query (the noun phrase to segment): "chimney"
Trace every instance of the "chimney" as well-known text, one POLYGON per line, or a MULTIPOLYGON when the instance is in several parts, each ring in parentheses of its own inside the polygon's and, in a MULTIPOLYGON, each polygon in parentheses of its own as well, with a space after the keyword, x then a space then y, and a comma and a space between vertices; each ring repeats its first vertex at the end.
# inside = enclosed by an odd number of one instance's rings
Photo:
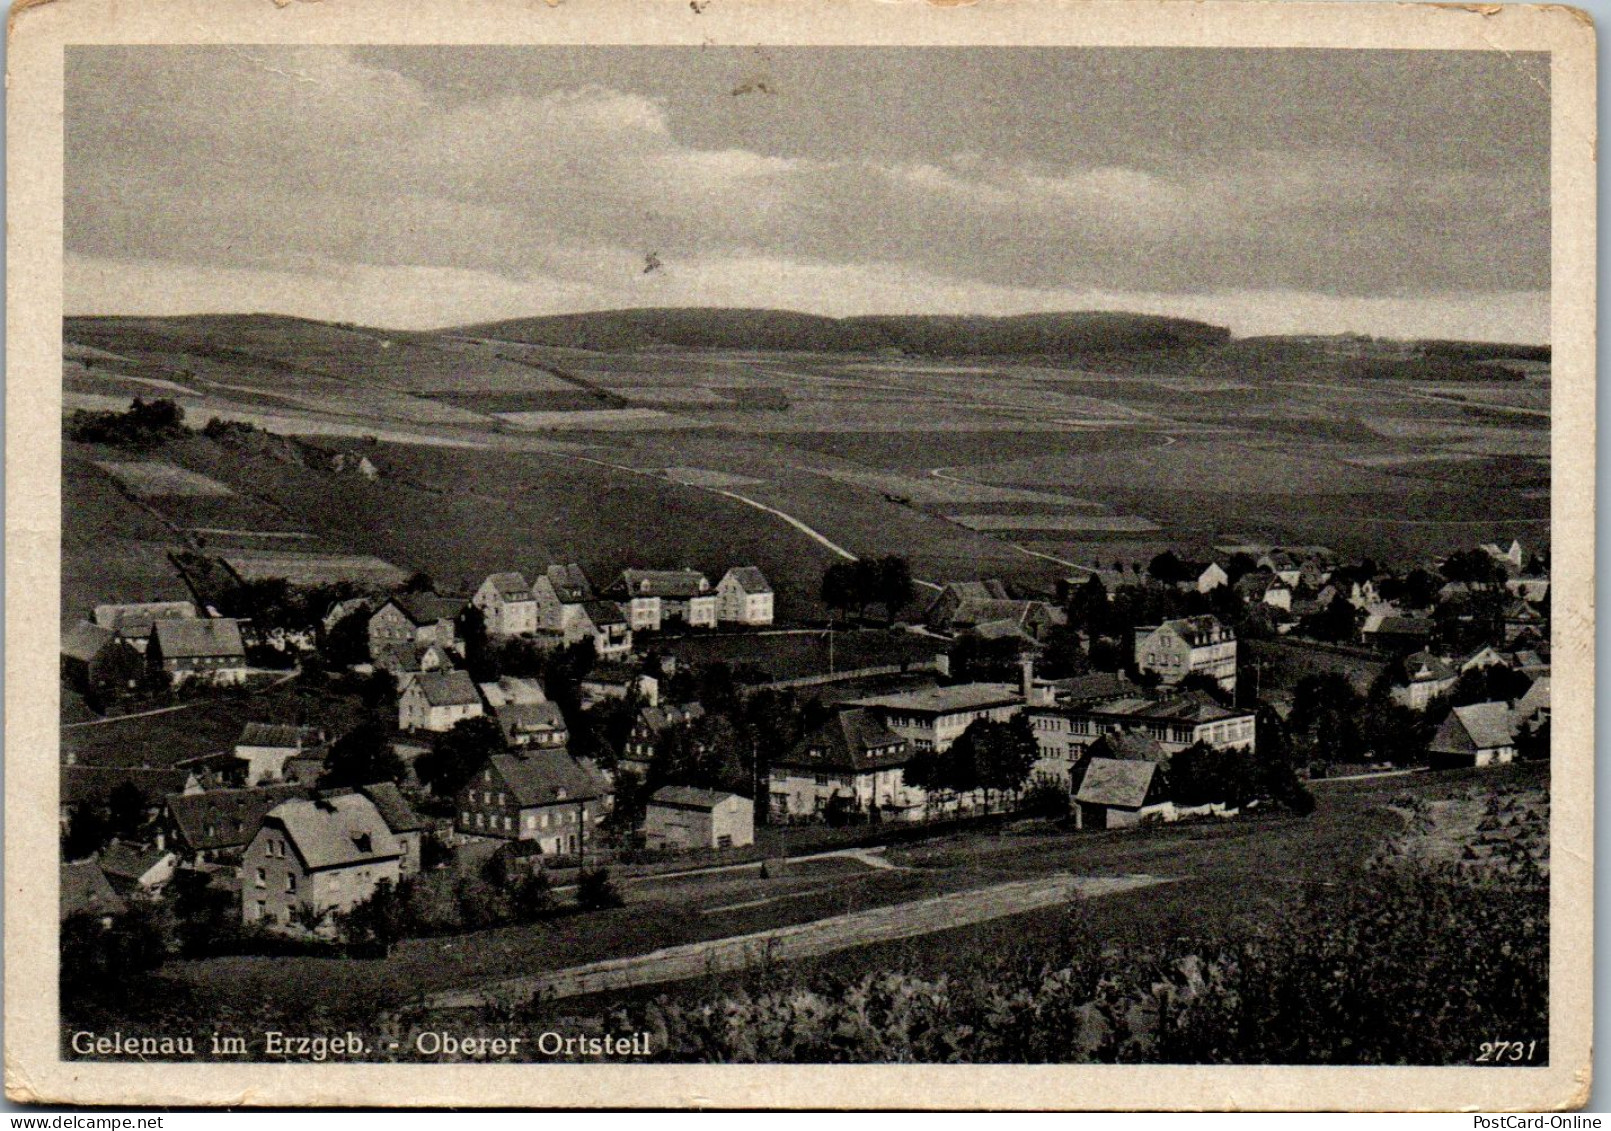
POLYGON ((1021 659, 1021 683, 1022 695, 1026 705, 1034 705, 1034 659, 1027 656, 1021 659))

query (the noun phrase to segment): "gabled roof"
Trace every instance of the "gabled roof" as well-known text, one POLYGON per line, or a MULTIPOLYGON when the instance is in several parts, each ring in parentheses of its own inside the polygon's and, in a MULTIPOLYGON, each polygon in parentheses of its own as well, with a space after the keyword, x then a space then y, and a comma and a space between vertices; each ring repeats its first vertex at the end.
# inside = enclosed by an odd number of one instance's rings
POLYGON ((96 606, 93 613, 94 623, 100 627, 112 629, 127 637, 147 637, 155 620, 163 619, 196 618, 197 612, 194 604, 188 601, 172 601, 125 604, 107 604, 96 606))
POLYGON ((477 704, 481 702, 479 691, 469 674, 462 670, 421 672, 412 676, 412 683, 419 687, 429 705, 433 707, 477 704))
POLYGON ((490 585, 507 600, 531 600, 531 588, 521 572, 510 571, 490 574, 483 584, 490 585))
POLYGON ((114 840, 100 856, 100 867, 109 877, 115 877, 137 882, 171 855, 170 851, 153 847, 141 847, 114 840))
POLYGON ((229 658, 244 658, 245 650, 237 620, 229 618, 161 619, 153 624, 154 642, 164 659, 224 657, 229 658))
POLYGON ((731 567, 724 576, 723 582, 731 581, 739 586, 745 593, 755 595, 774 592, 772 587, 760 569, 752 566, 731 567))
POLYGON ((1164 763, 1168 761, 1168 755, 1155 737, 1132 729, 1107 732, 1098 738, 1087 748, 1092 758, 1125 761, 1140 761, 1164 763))
POLYGON ((1005 586, 999 579, 991 579, 947 583, 942 593, 948 592, 960 600, 1009 600, 1010 595, 1005 586))
POLYGON ((70 629, 63 633, 61 643, 61 655, 87 663, 93 660, 106 647, 118 639, 118 634, 113 630, 101 627, 87 621, 79 621, 70 629))
POLYGON ((63 921, 75 914, 84 913, 99 915, 121 915, 127 910, 127 906, 113 888, 97 861, 89 860, 73 863, 62 863, 60 874, 60 917, 63 921))
POLYGON ((169 795, 166 800, 168 812, 187 844, 195 851, 200 851, 241 846, 249 843, 269 811, 289 799, 306 797, 308 793, 306 786, 281 784, 242 789, 210 790, 198 793, 169 795))
POLYGON ((656 596, 664 598, 685 599, 710 594, 708 579, 702 574, 693 570, 649 570, 627 569, 622 571, 617 588, 631 596, 656 596))
POLYGON ((708 790, 685 786, 672 785, 656 790, 649 804, 687 810, 708 811, 713 809, 729 799, 739 795, 728 792, 708 790))
POLYGON ((392 597, 388 603, 396 606, 416 626, 423 627, 434 624, 442 620, 453 620, 463 609, 464 603, 461 599, 441 596, 433 593, 420 592, 400 594, 392 597))
POLYGON ((1516 702, 1512 713, 1514 721, 1518 723, 1528 720, 1540 711, 1550 711, 1550 677, 1542 676, 1534 681, 1526 693, 1516 702))
POLYGON ((1361 630, 1363 634, 1371 635, 1430 636, 1434 626, 1430 620, 1400 616, 1377 614, 1370 614, 1361 630))
POLYGON ((1488 702, 1454 708, 1452 714, 1477 749, 1485 749, 1513 745, 1512 717, 1509 705, 1503 702, 1488 702))
POLYGON ((1214 637, 1218 636, 1221 641, 1228 641, 1234 638, 1234 632, 1220 622, 1217 617, 1210 614, 1167 620, 1158 625, 1158 629, 1169 628, 1192 646, 1213 642, 1214 637))
POLYGON ((696 721, 706 716, 702 703, 695 702, 687 704, 667 704, 642 707, 639 712, 639 720, 651 733, 658 735, 673 725, 685 725, 696 721))
POLYGON ((429 827, 429 822, 416 814, 394 782, 382 782, 360 787, 359 792, 369 799, 387 827, 393 834, 423 830, 429 827))
POLYGON ((235 745, 299 750, 318 745, 324 741, 324 731, 318 727, 251 722, 245 725, 235 745))
POLYGON ((1077 802, 1133 809, 1139 809, 1145 804, 1158 768, 1156 762, 1092 758, 1088 764, 1076 796, 1077 802))
POLYGON ((1087 674, 1048 682, 1058 703, 1074 704, 1123 694, 1134 686, 1120 673, 1096 671, 1087 674))
MULTIPOLYGON (((518 806, 522 808, 592 800, 601 796, 600 784, 567 752, 559 750, 539 750, 528 753, 493 754, 490 764, 514 794, 518 806)), ((469 786, 474 786, 477 780, 473 778, 469 786)))
POLYGON ((966 598, 959 603, 949 619, 953 626, 981 625, 987 623, 1007 621, 1020 626, 1028 621, 1036 613, 1048 623, 1057 624, 1066 623, 1066 614, 1043 601, 1003 599, 984 599, 966 598))
POLYGON ((351 793, 317 800, 292 800, 279 805, 265 816, 264 823, 276 822, 284 828, 288 839, 308 869, 312 870, 382 861, 402 855, 402 846, 392 834, 374 803, 363 794, 351 793))
POLYGON ((872 713, 860 707, 852 707, 841 711, 816 731, 800 740, 789 753, 774 763, 779 765, 858 773, 903 765, 911 759, 906 741, 882 725, 872 713))
POLYGON ((496 709, 506 705, 538 703, 544 703, 549 701, 542 683, 538 679, 527 677, 500 676, 497 681, 479 684, 480 689, 488 705, 496 709))
POLYGON ((580 566, 573 563, 560 565, 549 565, 544 575, 554 590, 559 601, 565 604, 574 604, 593 599, 594 591, 592 584, 580 566))
POLYGON ((590 623, 597 629, 612 625, 627 624, 627 619, 620 607, 612 602, 601 600, 587 600, 582 603, 582 608, 590 623))
POLYGON ((1445 681, 1457 678, 1457 674, 1451 665, 1439 657, 1427 652, 1417 652, 1405 658, 1403 662, 1403 669, 1407 680, 1412 683, 1445 681))
POLYGON ((524 703, 508 703, 494 709, 496 719, 506 736, 511 738, 517 734, 559 731, 567 730, 566 722, 558 705, 552 702, 524 703))

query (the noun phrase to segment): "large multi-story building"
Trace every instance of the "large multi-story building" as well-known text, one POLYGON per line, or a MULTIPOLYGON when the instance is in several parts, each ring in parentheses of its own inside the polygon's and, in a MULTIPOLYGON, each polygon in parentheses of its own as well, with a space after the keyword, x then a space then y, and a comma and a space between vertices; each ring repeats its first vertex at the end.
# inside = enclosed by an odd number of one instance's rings
POLYGON ((397 882, 401 876, 402 847, 373 802, 361 793, 326 798, 288 801, 275 807, 265 817, 245 853, 241 871, 242 915, 244 923, 289 926, 301 919, 301 926, 333 934, 332 913, 346 911, 371 896, 381 881, 397 882))
POLYGON ((919 753, 945 751, 976 720, 1006 721, 1024 709, 1025 702, 1022 688, 1006 683, 971 683, 854 700, 850 705, 864 708, 889 730, 908 741, 913 751, 919 753))
POLYGON ((472 597, 472 603, 483 615, 486 630, 490 635, 504 637, 534 633, 538 626, 538 602, 523 574, 516 572, 500 572, 488 576, 472 597))
POLYGON ((1200 674, 1212 678, 1225 692, 1234 693, 1237 675, 1237 641, 1234 631, 1210 614, 1164 621, 1161 625, 1135 628, 1134 659, 1139 671, 1157 673, 1165 685, 1178 684, 1191 675, 1200 674))
POLYGON ((1031 772, 1035 779, 1072 783, 1072 771, 1088 747, 1100 737, 1121 732, 1134 732, 1154 739, 1169 757, 1199 742, 1217 748, 1254 750, 1256 743, 1256 717, 1253 710, 1221 707, 1201 691, 1157 696, 1137 689, 1134 693, 1073 703, 1031 707, 1025 713, 1040 750, 1040 757, 1031 772))
POLYGON ((633 631, 658 630, 667 622, 679 622, 691 627, 714 627, 718 624, 719 598, 706 576, 694 570, 648 570, 626 569, 608 591, 608 596, 619 602, 633 631))
POLYGON ((456 800, 457 828, 461 833, 485 837, 536 842, 546 855, 573 856, 585 850, 599 821, 606 813, 607 786, 563 749, 532 749, 520 752, 492 755, 461 790, 456 800))
POLYGON ((909 742, 883 725, 869 709, 850 707, 798 742, 790 751, 771 760, 768 803, 775 820, 823 819, 837 796, 846 807, 864 812, 878 809, 890 819, 914 819, 924 815, 925 791, 905 785, 903 767, 913 758, 909 742))
POLYGON ((730 568, 716 586, 719 622, 752 625, 771 625, 774 619, 774 590, 759 568, 751 566, 730 568))

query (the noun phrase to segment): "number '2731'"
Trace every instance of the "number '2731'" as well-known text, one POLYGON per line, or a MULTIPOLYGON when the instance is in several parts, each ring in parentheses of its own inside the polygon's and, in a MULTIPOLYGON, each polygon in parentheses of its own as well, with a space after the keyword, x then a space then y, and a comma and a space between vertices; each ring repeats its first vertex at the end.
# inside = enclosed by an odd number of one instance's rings
POLYGON ((1534 1040, 1529 1042, 1513 1041, 1503 1041, 1483 1042, 1480 1046, 1480 1051, 1476 1059, 1476 1063, 1509 1063, 1528 1062, 1533 1061, 1538 1041, 1534 1040))

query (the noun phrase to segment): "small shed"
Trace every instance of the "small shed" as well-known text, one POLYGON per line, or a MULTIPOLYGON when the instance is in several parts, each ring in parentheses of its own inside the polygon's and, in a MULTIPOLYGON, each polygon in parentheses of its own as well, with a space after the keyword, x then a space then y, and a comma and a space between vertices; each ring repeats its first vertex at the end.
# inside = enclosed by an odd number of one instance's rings
POLYGON ((717 849, 743 847, 754 843, 753 801, 735 794, 680 786, 666 786, 657 791, 648 803, 645 820, 646 847, 668 849, 717 849))
POLYGON ((1153 812, 1165 812, 1170 808, 1158 764, 1150 761, 1091 758, 1075 795, 1077 823, 1081 829, 1105 829, 1131 826, 1153 812))

